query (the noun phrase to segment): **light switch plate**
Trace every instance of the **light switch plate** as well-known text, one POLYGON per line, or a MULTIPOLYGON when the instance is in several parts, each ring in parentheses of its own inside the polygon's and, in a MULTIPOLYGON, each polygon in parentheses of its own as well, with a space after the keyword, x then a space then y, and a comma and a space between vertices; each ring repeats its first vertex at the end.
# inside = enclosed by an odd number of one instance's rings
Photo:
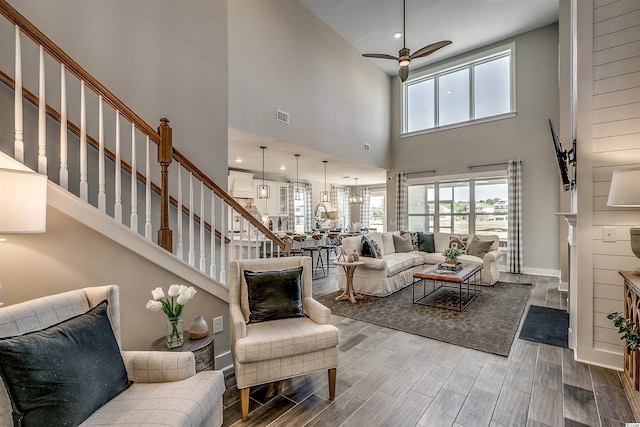
POLYGON ((603 242, 616 242, 617 239, 616 234, 616 227, 610 226, 604 226, 602 230, 602 238, 603 242))
POLYGON ((217 317, 216 316, 213 320, 214 328, 214 334, 218 333, 223 332, 223 317, 221 316, 217 317))

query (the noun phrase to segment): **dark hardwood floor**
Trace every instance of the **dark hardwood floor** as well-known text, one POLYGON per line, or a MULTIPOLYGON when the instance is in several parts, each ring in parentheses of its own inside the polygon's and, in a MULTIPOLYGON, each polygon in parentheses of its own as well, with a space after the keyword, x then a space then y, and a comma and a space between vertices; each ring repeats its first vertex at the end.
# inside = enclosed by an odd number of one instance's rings
MULTIPOLYGON (((332 322, 340 329, 341 337, 335 401, 329 401, 327 375, 324 371, 289 380, 252 388, 249 420, 243 424, 240 418, 239 393, 230 377, 224 397, 224 426, 377 426, 432 426, 481 427, 524 426, 531 427, 588 426, 599 427, 622 426, 634 420, 616 371, 574 362, 572 350, 527 341, 515 338, 508 358, 485 353, 343 317, 332 315, 332 322)), ((558 288, 558 280, 552 277, 508 274, 503 273, 500 280, 534 284, 529 304, 565 309, 565 300, 558 288)), ((327 278, 318 272, 314 276, 314 296, 337 291, 336 266, 331 266, 327 278)))

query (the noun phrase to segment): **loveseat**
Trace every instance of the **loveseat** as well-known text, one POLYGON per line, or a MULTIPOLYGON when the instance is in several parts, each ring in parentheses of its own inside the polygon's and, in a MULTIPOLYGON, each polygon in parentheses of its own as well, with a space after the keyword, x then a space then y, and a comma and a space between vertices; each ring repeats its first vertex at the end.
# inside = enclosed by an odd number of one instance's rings
MULTIPOLYGON (((352 254, 354 250, 358 252, 361 261, 366 262, 356 268, 353 277, 353 286, 355 291, 362 294, 376 296, 387 296, 413 283, 413 274, 444 261, 443 250, 454 245, 464 252, 458 258, 460 262, 482 265, 482 285, 493 285, 499 278, 499 260, 504 254, 499 248, 499 237, 495 235, 476 235, 440 233, 417 233, 385 232, 353 236, 343 238, 339 253, 352 254), (363 256, 363 237, 371 241, 379 252, 379 258, 363 256)), ((343 269, 338 269, 338 284, 340 289, 346 289, 346 277, 343 269)))
POLYGON ((142 426, 221 426, 223 419, 222 395, 225 389, 223 374, 219 371, 204 371, 196 373, 194 354, 190 352, 120 351, 119 288, 114 285, 78 289, 0 308, 0 355, 3 384, 0 388, 0 426, 19 425, 142 426), (10 400, 7 390, 11 393, 13 404, 10 400))

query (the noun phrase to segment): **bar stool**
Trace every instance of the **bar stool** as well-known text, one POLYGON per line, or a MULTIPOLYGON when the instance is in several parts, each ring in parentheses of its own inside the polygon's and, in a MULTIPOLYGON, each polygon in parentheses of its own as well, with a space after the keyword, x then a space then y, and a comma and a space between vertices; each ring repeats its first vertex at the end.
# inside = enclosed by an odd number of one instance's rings
POLYGON ((326 250, 326 260, 327 270, 330 266, 330 253, 332 250, 337 257, 337 252, 339 233, 335 232, 333 233, 328 233, 325 243, 320 248, 326 250))
POLYGON ((307 246, 302 249, 308 252, 311 257, 312 261, 312 272, 319 266, 321 266, 323 274, 323 278, 326 275, 324 267, 324 263, 321 254, 321 246, 318 246, 318 241, 324 237, 320 234, 313 234, 312 238, 314 241, 314 246, 307 246), (315 263, 316 253, 318 258, 317 264, 315 263))

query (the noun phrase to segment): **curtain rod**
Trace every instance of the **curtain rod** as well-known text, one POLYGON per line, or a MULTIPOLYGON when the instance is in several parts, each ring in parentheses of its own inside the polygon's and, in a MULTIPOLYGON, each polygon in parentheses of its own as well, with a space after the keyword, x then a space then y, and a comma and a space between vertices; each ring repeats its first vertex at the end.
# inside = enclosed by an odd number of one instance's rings
POLYGON ((407 175, 411 175, 420 174, 430 173, 435 174, 436 172, 436 170, 434 169, 432 170, 418 171, 410 172, 406 172, 407 175))
POLYGON ((478 165, 469 165, 468 168, 469 169, 479 168, 484 167, 495 166, 499 166, 508 165, 508 162, 500 162, 502 163, 497 163, 478 165))

